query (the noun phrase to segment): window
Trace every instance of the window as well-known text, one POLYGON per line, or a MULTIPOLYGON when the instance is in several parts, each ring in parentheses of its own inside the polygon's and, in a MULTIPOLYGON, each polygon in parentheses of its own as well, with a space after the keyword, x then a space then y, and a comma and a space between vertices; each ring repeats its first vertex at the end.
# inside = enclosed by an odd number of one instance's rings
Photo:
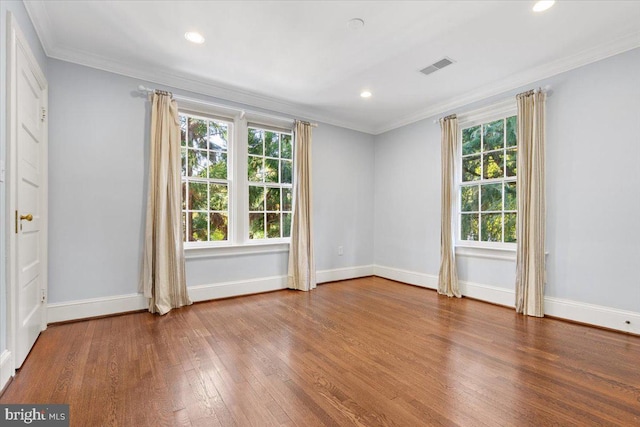
POLYGON ((231 253, 255 252, 260 253, 284 251, 288 249, 292 214, 293 153, 294 147, 292 128, 292 120, 199 101, 186 99, 180 101, 179 119, 181 128, 182 182, 182 217, 184 246, 190 257, 224 256, 231 253))
POLYGON ((293 157, 292 134, 249 126, 247 142, 247 164, 249 219, 249 240, 290 238, 292 202, 292 183, 293 157))
POLYGON ((458 241, 463 244, 476 244, 486 247, 514 246, 516 239, 517 198, 516 193, 517 135, 516 137, 517 119, 515 115, 509 114, 499 119, 479 122, 464 121, 460 126, 460 169, 458 198, 459 202, 458 241))
POLYGON ((232 123, 180 112, 182 155, 182 190, 183 236, 185 242, 204 242, 229 241, 229 198, 231 182, 229 175, 228 163, 232 123))

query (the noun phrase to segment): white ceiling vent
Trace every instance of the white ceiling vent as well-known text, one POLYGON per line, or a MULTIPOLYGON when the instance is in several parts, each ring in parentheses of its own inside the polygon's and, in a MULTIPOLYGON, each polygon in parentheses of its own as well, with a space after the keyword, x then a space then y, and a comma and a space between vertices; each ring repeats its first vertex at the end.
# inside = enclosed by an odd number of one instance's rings
POLYGON ((450 65, 455 62, 454 61, 446 57, 432 64, 421 70, 419 71, 422 73, 426 75, 428 75, 445 67, 450 65))

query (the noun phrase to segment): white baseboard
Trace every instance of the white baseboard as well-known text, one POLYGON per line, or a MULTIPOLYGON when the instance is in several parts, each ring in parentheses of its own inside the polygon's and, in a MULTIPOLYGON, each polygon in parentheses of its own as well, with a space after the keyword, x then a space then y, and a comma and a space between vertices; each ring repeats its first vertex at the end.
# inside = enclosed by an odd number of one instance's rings
POLYGON ((0 391, 2 391, 7 384, 9 380, 14 374, 14 372, 11 354, 10 350, 4 350, 0 355, 0 391))
POLYGON ((545 314, 550 316, 572 320, 578 322, 590 324, 640 335, 640 313, 635 312, 568 300, 554 297, 545 297, 544 306, 545 314))
POLYGON ((371 276, 374 274, 374 265, 367 265, 363 266, 358 266, 328 270, 316 271, 316 279, 317 283, 323 283, 344 280, 357 278, 371 276))
POLYGON ((279 290, 287 288, 287 276, 275 276, 273 277, 263 278, 204 285, 194 286, 188 287, 189 295, 193 302, 197 302, 217 299, 279 290))
POLYGON ((374 265, 374 275, 396 281, 426 288, 433 289, 437 289, 437 276, 405 270, 378 265, 374 265))
MULTIPOLYGON (((546 315, 587 324, 633 333, 640 334, 640 313, 547 296, 544 302, 545 311, 546 315)), ((509 307, 515 307, 515 290, 464 281, 459 281, 460 289, 463 296, 509 307)), ((437 276, 428 274, 409 271, 384 266, 374 265, 374 275, 392 280, 437 290, 437 276)))
POLYGON ((141 294, 129 294, 72 301, 60 303, 50 303, 47 307, 47 324, 52 323, 93 317, 127 312, 139 310, 147 308, 148 304, 146 298, 141 294))
POLYGON ((503 288, 494 286, 465 281, 459 281, 460 290, 462 295, 472 298, 508 307, 515 308, 515 291, 513 290, 503 288))
MULTIPOLYGON (((545 297, 545 311, 547 315, 574 321, 636 334, 640 334, 640 313, 552 297, 545 297)), ((147 309, 147 300, 140 294, 123 295, 52 304, 48 304, 48 323, 60 322, 147 309)), ((379 265, 367 265, 354 267, 317 271, 317 283, 324 283, 373 275, 400 282, 437 290, 437 276, 379 265)), ((285 289, 288 285, 286 276, 271 277, 188 287, 191 300, 196 302, 285 289)), ((468 297, 510 307, 514 307, 515 291, 510 289, 464 281, 460 281, 461 294, 468 297)), ((0 380, 1 385, 13 374, 13 370, 4 366, 10 366, 9 362, 5 362, 5 352, 0 359, 3 363, 0 380)))
MULTIPOLYGON (((148 306, 147 299, 141 294, 127 294, 121 295, 49 304, 47 308, 47 323, 61 322, 122 313, 139 310, 145 310, 148 306)), ((196 302, 279 290, 287 288, 287 276, 276 276, 272 277, 194 286, 188 287, 189 297, 196 302)), ((368 276, 373 275, 373 265, 317 271, 317 279, 319 283, 368 276)))
MULTIPOLYGON (((462 295, 476 299, 502 305, 514 307, 514 292, 503 288, 463 281, 459 282, 462 295)), ((436 290, 438 286, 438 277, 435 275, 421 273, 384 266, 374 265, 374 274, 377 276, 404 283, 436 290)))
MULTIPOLYGON (((47 308, 47 323, 51 323, 82 319, 99 316, 116 314, 139 310, 148 309, 148 300, 140 293, 134 294, 121 295, 49 304, 47 308)), ((287 280, 286 276, 273 277, 195 286, 188 287, 189 297, 195 302, 272 291, 286 288, 287 280)))

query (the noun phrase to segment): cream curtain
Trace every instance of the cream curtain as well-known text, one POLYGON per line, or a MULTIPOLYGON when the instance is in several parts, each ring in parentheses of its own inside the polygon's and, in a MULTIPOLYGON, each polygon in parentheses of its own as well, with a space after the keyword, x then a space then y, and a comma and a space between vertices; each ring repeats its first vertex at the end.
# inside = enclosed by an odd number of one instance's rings
POLYGON ((456 270, 454 240, 454 225, 453 214, 455 210, 456 199, 455 182, 455 165, 457 152, 458 122, 456 115, 451 115, 440 120, 441 130, 441 167, 442 171, 441 190, 441 261, 438 279, 438 293, 443 295, 461 297, 456 270))
POLYGON ((516 300, 516 312, 538 317, 544 317, 545 251, 545 217, 546 213, 545 194, 545 93, 531 91, 517 95, 518 115, 518 127, 517 189, 518 201, 517 235, 516 300))
POLYGON ((165 314, 172 309, 191 304, 186 288, 181 215, 181 179, 180 130, 177 104, 168 93, 158 91, 153 95, 150 137, 150 167, 143 268, 143 286, 144 296, 149 299, 149 311, 153 313, 165 314))
POLYGON ((297 121, 295 128, 295 172, 294 183, 293 212, 288 269, 288 288, 308 291, 316 287, 316 277, 313 244, 312 197, 311 153, 312 139, 311 124, 297 121))

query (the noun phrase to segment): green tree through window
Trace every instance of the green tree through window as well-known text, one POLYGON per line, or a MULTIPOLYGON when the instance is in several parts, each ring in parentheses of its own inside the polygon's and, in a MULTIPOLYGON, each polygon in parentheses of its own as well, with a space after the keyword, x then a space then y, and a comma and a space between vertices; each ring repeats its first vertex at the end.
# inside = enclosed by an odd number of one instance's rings
POLYGON ((517 159, 517 116, 512 116, 461 129, 461 171, 459 191, 459 240, 464 241, 511 243, 516 242, 517 197, 516 192, 517 159))
POLYGON ((270 239, 290 237, 292 202, 293 153, 292 138, 291 133, 279 132, 250 126, 248 130, 247 148, 248 152, 248 173, 249 189, 248 193, 249 213, 249 239, 270 239))
POLYGON ((229 137, 230 123, 180 112, 182 169, 182 209, 183 237, 185 242, 196 242, 227 241, 229 237, 229 180, 228 171, 229 137))

